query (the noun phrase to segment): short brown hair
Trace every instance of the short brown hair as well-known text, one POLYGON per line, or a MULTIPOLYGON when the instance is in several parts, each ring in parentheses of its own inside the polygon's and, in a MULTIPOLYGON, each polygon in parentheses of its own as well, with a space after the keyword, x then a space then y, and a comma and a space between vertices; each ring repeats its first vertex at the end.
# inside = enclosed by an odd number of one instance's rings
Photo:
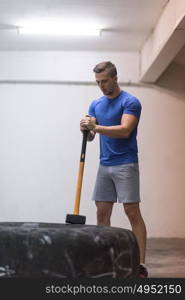
POLYGON ((96 65, 93 70, 96 73, 100 73, 105 71, 112 77, 116 76, 117 74, 117 70, 115 66, 112 62, 108 61, 104 61, 106 62, 102 62, 96 65))

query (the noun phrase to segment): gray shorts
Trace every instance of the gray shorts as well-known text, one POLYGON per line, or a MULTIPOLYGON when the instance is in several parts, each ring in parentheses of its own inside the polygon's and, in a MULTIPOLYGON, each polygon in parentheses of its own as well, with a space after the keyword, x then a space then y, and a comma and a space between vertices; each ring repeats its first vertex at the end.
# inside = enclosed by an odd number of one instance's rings
POLYGON ((92 199, 96 201, 110 202, 129 203, 136 203, 140 202, 139 179, 139 168, 138 163, 128 163, 130 164, 125 164, 113 166, 104 166, 100 165, 98 170, 97 175, 95 186, 92 199))

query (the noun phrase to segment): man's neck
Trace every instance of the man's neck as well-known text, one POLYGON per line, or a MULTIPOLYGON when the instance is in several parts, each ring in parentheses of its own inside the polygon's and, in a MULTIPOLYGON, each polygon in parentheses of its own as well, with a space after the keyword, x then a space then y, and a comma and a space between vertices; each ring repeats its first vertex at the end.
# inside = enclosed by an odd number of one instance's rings
POLYGON ((106 96, 110 99, 114 99, 115 98, 120 94, 121 90, 119 86, 118 85, 115 89, 114 93, 111 95, 106 96))

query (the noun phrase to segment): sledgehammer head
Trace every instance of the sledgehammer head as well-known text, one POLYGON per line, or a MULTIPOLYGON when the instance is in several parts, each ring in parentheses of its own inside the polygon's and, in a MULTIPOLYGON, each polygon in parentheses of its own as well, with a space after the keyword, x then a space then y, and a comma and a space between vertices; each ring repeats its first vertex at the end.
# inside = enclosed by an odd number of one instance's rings
POLYGON ((65 223, 66 221, 66 223, 75 224, 85 224, 86 220, 86 217, 81 215, 69 214, 67 214, 66 219, 65 223))

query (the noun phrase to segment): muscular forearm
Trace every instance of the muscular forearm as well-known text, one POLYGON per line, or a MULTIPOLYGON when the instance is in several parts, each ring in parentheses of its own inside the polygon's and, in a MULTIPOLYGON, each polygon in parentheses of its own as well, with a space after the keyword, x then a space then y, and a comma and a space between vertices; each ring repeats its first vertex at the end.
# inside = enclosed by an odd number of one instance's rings
POLYGON ((81 121, 81 126, 85 126, 85 128, 98 133, 102 135, 108 136, 114 138, 128 138, 133 130, 137 125, 138 121, 138 119, 136 116, 129 114, 123 114, 120 125, 108 126, 104 126, 97 124, 96 123, 96 119, 89 116, 81 121))
POLYGON ((115 138, 128 138, 130 134, 130 132, 127 128, 122 125, 108 126, 106 126, 96 125, 93 131, 103 135, 109 136, 115 138))

